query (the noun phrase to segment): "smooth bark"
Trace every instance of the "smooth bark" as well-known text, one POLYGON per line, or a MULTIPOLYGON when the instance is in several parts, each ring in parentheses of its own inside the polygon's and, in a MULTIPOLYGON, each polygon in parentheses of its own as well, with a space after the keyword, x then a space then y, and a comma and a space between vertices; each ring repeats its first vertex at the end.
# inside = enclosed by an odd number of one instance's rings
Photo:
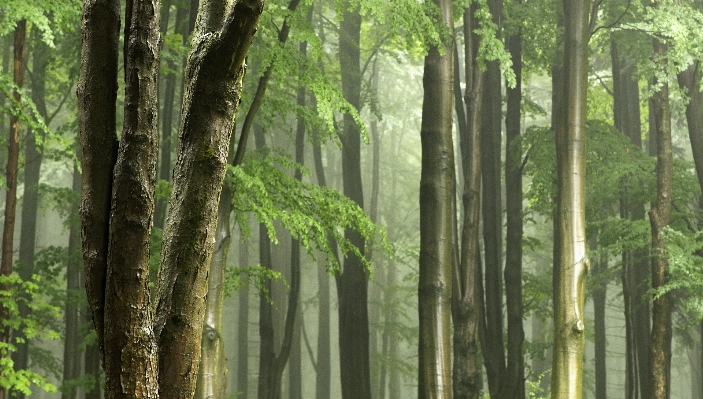
POLYGON ((476 5, 472 4, 471 8, 464 9, 464 29, 465 43, 464 52, 466 85, 463 102, 466 109, 466 132, 460 143, 464 181, 462 197, 463 211, 463 224, 461 234, 461 250, 459 258, 454 263, 452 298, 452 316, 454 325, 453 348, 453 391, 455 399, 478 399, 482 386, 480 371, 478 364, 478 342, 482 316, 482 294, 479 283, 481 276, 480 250, 479 243, 481 176, 481 101, 483 89, 484 74, 478 63, 478 49, 481 38, 474 32, 479 25, 475 17, 476 5))
MULTIPOLYGON (((450 324, 452 289, 452 271, 454 260, 452 241, 452 198, 454 194, 454 156, 452 130, 454 65, 452 52, 453 42, 444 43, 441 54, 439 46, 432 45, 425 59, 423 82, 424 91, 421 130, 422 154, 422 166, 420 186, 420 274, 418 290, 419 330, 418 399, 452 398, 450 324)), ((453 22, 451 1, 439 0, 435 2, 442 12, 439 23, 447 27, 453 35, 453 22)))
POLYGON ((522 71, 522 35, 520 31, 506 39, 508 50, 511 55, 517 85, 513 88, 507 88, 506 137, 506 160, 505 173, 506 195, 506 254, 504 275, 506 291, 507 327, 507 365, 502 392, 503 397, 511 399, 521 399, 525 397, 523 344, 524 340, 522 276, 523 204, 522 179, 522 159, 516 155, 514 148, 519 139, 521 131, 522 71))
POLYGON ((586 252, 585 221, 585 142, 586 102, 588 67, 588 49, 590 0, 563 0, 565 36, 563 97, 555 120, 557 163, 557 199, 555 241, 554 296, 554 341, 551 394, 553 398, 581 399, 582 395, 584 330, 585 326, 584 306, 585 284, 589 266, 589 262, 586 252))

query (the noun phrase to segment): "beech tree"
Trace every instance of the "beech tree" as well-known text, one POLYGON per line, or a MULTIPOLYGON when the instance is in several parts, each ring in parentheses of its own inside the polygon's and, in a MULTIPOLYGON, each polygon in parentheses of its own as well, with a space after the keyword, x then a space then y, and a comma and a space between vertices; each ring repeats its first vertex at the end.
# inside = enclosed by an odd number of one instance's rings
POLYGON ((585 327, 584 305, 585 282, 589 266, 586 250, 585 189, 585 149, 586 95, 587 91, 589 22, 590 0, 564 0, 565 45, 563 70, 564 76, 562 89, 562 99, 555 119, 557 164, 557 201, 554 250, 555 258, 553 279, 554 327, 554 341, 551 394, 553 398, 564 398, 577 399, 582 397, 584 335, 585 327))
POLYGON ((124 50, 125 92, 124 128, 119 143, 115 129, 120 17, 120 0, 93 0, 83 4, 81 72, 78 87, 80 132, 83 167, 81 214, 87 292, 105 372, 105 395, 109 398, 193 397, 199 361, 208 273, 216 228, 218 202, 225 170, 234 114, 239 103, 245 57, 257 28, 264 2, 259 0, 239 1, 234 4, 224 1, 202 2, 188 59, 173 190, 165 227, 155 302, 151 300, 148 263, 150 235, 153 217, 157 146, 157 74, 159 55, 159 0, 129 0, 126 6, 124 50))

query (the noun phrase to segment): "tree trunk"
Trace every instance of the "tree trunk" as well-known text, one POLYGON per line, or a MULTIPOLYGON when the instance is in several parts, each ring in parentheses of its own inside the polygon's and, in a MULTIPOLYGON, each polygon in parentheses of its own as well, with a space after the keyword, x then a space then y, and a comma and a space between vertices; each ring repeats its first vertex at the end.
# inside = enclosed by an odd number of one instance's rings
MULTIPOLYGON (((82 322, 79 317, 78 305, 81 294, 80 290, 81 286, 80 281, 81 274, 80 269, 82 265, 80 250, 80 225, 73 220, 70 225, 68 249, 68 259, 66 272, 67 290, 65 309, 65 343, 63 357, 62 399, 75 399, 77 394, 76 390, 68 387, 70 381, 78 379, 81 375, 80 345, 84 339, 81 330, 82 322)), ((72 188, 74 193, 80 192, 81 184, 81 174, 78 167, 74 164, 73 181, 72 188)), ((72 208, 72 215, 78 214, 78 202, 72 208)))
MULTIPOLYGON (((331 392, 331 354, 330 331, 330 297, 329 276, 323 259, 318 259, 317 269, 319 297, 317 347, 316 399, 329 399, 331 392)), ((318 185, 322 187, 327 187, 327 183, 322 160, 321 147, 319 133, 314 127, 312 131, 313 139, 313 157, 318 185)), ((330 238, 328 238, 335 254, 336 254, 336 241, 330 238)))
MULTIPOLYGON (((482 341, 481 345, 490 395, 494 397, 504 397, 499 393, 505 385, 504 379, 506 371, 503 335, 503 316, 502 245, 501 137, 502 117, 501 74, 498 61, 488 61, 485 76, 481 114, 482 189, 481 202, 483 235, 484 241, 485 292, 486 342, 482 341)), ((502 0, 490 0, 488 3, 494 23, 499 26, 502 14, 502 0)))
MULTIPOLYGON (((164 102, 162 110, 162 130, 161 135, 158 179, 170 182, 172 169, 171 164, 171 146, 173 134, 174 110, 177 79, 180 75, 175 72, 177 67, 173 60, 169 58, 167 65, 169 71, 166 75, 166 85, 164 91, 164 102)), ((188 36, 186 20, 188 16, 189 8, 184 6, 179 6, 177 10, 175 23, 174 32, 182 34, 182 45, 186 45, 188 36)), ((167 199, 163 198, 159 198, 156 202, 154 214, 154 227, 158 228, 163 230, 166 214, 166 207, 167 199)), ((163 4, 162 8, 168 9, 168 4, 163 4)))
MULTIPOLYGON (((607 399, 607 383, 606 374, 607 370, 606 365, 607 353, 606 348, 607 344, 606 335, 606 303, 607 283, 603 282, 593 288, 594 323, 595 369, 595 392, 596 398, 603 399, 607 399)), ((607 256, 601 255, 599 259, 594 262, 592 272, 595 278, 602 278, 607 269, 607 256)), ((591 236, 589 243, 589 250, 595 254, 597 249, 597 232, 591 236)))
MULTIPOLYGON (((454 260, 452 241, 452 199, 454 195, 454 166, 452 128, 453 100, 453 68, 452 41, 444 44, 442 53, 437 45, 432 45, 425 59, 423 82, 424 91, 421 130, 422 154, 422 167, 420 187, 420 272, 418 292, 419 322, 419 368, 418 399, 452 398, 450 340, 450 321, 452 293, 452 271, 454 260)), ((437 23, 448 28, 453 36, 453 21, 451 3, 445 0, 438 0, 434 3, 442 10, 441 19, 437 23)))
MULTIPOLYGON (((240 288, 238 297, 239 301, 237 333, 238 340, 237 361, 237 378, 236 391, 239 395, 236 398, 243 399, 248 399, 249 353, 249 333, 249 290, 248 285, 240 288)), ((249 264, 249 253, 247 245, 241 243, 239 249, 239 268, 247 268, 249 264)))
POLYGON ((461 257, 455 263, 452 297, 452 315, 454 324, 453 351, 454 355, 453 384, 454 399, 477 399, 482 388, 482 384, 478 362, 478 343, 481 314, 481 302, 478 280, 480 275, 479 218, 481 183, 481 145, 479 128, 481 123, 481 102, 483 87, 483 74, 478 64, 478 50, 480 38, 474 31, 478 25, 475 15, 476 5, 472 3, 471 8, 464 9, 465 64, 466 87, 464 97, 467 120, 466 136, 461 137, 462 164, 464 180, 462 197, 463 201, 464 217, 461 238, 461 257))
POLYGON ((590 0, 564 0, 564 24, 566 28, 565 37, 563 98, 556 120, 557 182, 558 193, 555 237, 554 304, 554 346, 551 393, 553 398, 581 399, 582 395, 584 328, 584 306, 585 284, 589 263, 586 251, 585 222, 585 135, 588 58, 589 20, 590 0))
MULTIPOLYGON (((368 276, 360 258, 350 253, 345 259, 343 269, 336 277, 338 297, 340 366, 342 399, 362 399, 371 397, 369 346, 368 293, 368 276)), ((360 44, 361 16, 357 5, 351 11, 349 2, 344 1, 344 10, 339 32, 339 57, 343 97, 356 109, 360 109, 361 76, 360 57, 360 44)), ((343 193, 363 209, 364 205, 360 159, 360 146, 361 136, 359 127, 349 113, 345 113, 341 137, 342 147, 343 193)), ((363 256, 365 251, 365 241, 359 232, 346 228, 344 237, 353 245, 358 248, 363 256)))
MULTIPOLYGON (((92 380, 93 384, 91 389, 85 392, 85 399, 102 399, 101 367, 101 355, 99 347, 96 343, 86 346, 84 354, 84 374, 93 376, 92 380)), ((94 327, 90 305, 86 310, 85 315, 85 322, 94 327)))
MULTIPOLYGON (((2 258, 0 264, 0 273, 8 278, 12 273, 13 263, 15 219, 17 195, 17 180, 19 157, 19 119, 13 114, 10 119, 10 125, 8 141, 8 157, 6 169, 6 183, 7 187, 5 209, 5 215, 2 246, 2 258)), ((26 19, 18 21, 14 32, 14 82, 20 89, 23 85, 26 51, 26 19)), ((10 343, 10 329, 7 325, 0 328, 0 342, 10 343)), ((9 319, 9 310, 0 305, 0 319, 5 320, 9 319)), ((17 102, 21 101, 21 94, 15 90, 12 95, 17 102)), ((1 291, 9 291, 10 287, 8 283, 2 283, 0 287, 1 291)), ((4 399, 9 394, 4 389, 0 389, 0 399, 4 399)))
MULTIPOLYGON (((26 135, 24 182, 21 216, 21 222, 20 243, 18 265, 20 278, 24 281, 30 281, 34 271, 34 258, 36 239, 36 231, 39 196, 39 181, 42 159, 42 154, 37 147, 36 135, 44 135, 39 132, 35 132, 30 128, 26 135)), ((39 113, 46 123, 49 124, 46 106, 45 74, 48 63, 49 48, 36 33, 32 52, 33 63, 31 85, 31 97, 39 113)), ((29 342, 16 343, 17 350, 12 357, 14 362, 15 370, 24 370, 29 368, 29 342)), ((30 314, 27 304, 20 302, 19 307, 20 317, 25 318, 30 314)), ((25 399, 24 393, 17 393, 16 398, 25 399)))
MULTIPOLYGON (((659 89, 653 94, 654 130, 656 137, 657 159, 657 196, 654 206, 649 212, 652 235, 651 254, 652 289, 656 290, 664 286, 668 280, 668 260, 666 254, 666 245, 661 234, 664 228, 669 224, 672 204, 672 176, 673 162, 671 132, 671 112, 669 106, 668 82, 660 82, 659 89)), ((665 399, 669 397, 670 383, 670 365, 672 330, 671 313, 672 307, 670 293, 659 296, 652 303, 652 330, 650 348, 650 365, 649 378, 651 399, 665 399)), ((666 45, 654 38, 654 51, 657 56, 664 56, 666 52, 666 45)))
POLYGON ((149 236, 153 213, 153 198, 156 175, 157 110, 156 105, 158 54, 158 1, 133 0, 126 6, 125 49, 125 119, 119 155, 115 154, 116 136, 114 129, 120 2, 85 2, 83 9, 83 42, 81 76, 79 82, 79 121, 84 164, 82 218, 87 289, 106 371, 106 394, 110 397, 192 397, 198 368, 209 264, 214 242, 217 203, 219 199, 233 117, 240 99, 244 60, 264 5, 258 0, 239 2, 228 8, 225 2, 208 2, 201 7, 198 30, 189 60, 179 146, 170 216, 166 223, 158 282, 156 307, 149 299, 149 236), (151 312, 155 307, 157 316, 152 320, 151 312))
POLYGON ((522 277, 522 255, 523 221, 522 204, 523 200, 521 159, 515 156, 514 147, 518 141, 521 130, 522 50, 522 35, 520 31, 506 39, 508 50, 511 55, 517 85, 513 88, 507 88, 506 143, 506 165, 505 169, 506 189, 506 255, 504 276, 506 290, 507 324, 508 331, 507 336, 507 365, 503 397, 511 399, 523 399, 525 395, 523 345, 524 339, 522 277))

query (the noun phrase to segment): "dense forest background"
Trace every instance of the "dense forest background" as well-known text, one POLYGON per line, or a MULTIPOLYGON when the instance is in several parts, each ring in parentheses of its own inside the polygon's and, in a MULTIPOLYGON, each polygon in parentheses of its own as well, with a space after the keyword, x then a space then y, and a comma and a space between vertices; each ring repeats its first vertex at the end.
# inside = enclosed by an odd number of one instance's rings
MULTIPOLYGON (((243 68, 241 99, 233 125, 226 172, 216 212, 217 223, 210 266, 195 398, 404 398, 422 396, 423 353, 440 351, 426 345, 422 305, 430 302, 424 279, 421 235, 445 227, 452 244, 447 262, 454 275, 454 299, 479 316, 468 345, 476 344, 467 374, 485 397, 549 398, 553 355, 555 255, 559 157, 554 142, 564 99, 561 87, 577 78, 564 72, 572 53, 564 10, 577 5, 553 0, 396 1, 335 1, 268 0, 243 68), (442 218, 422 208, 421 174, 439 164, 446 180, 432 180, 449 194, 443 207, 450 219, 443 227, 428 227, 442 218), (441 128, 445 133, 436 160, 427 150, 441 128)), ((703 398, 703 246, 700 228, 703 224, 703 98, 699 65, 703 55, 703 3, 683 1, 604 0, 588 3, 585 143, 585 228, 590 269, 586 283, 584 320, 583 398, 659 398, 651 391, 651 333, 660 326, 670 333, 670 348, 664 346, 666 395, 672 398, 703 398), (649 211, 659 210, 657 173, 668 170, 670 217, 656 232, 649 211), (667 170, 660 150, 668 125, 673 159, 667 170), (652 272, 663 263, 661 280, 652 272)), ((0 6, 0 162, 1 168, 0 209, 4 209, 1 278, 0 386, 4 395, 74 398, 109 397, 100 363, 101 350, 86 292, 81 245, 81 161, 79 116, 93 99, 78 98, 87 76, 81 73, 82 2, 74 0, 4 0, 0 6)), ((148 239, 149 290, 158 298, 162 242, 168 228, 169 201, 190 97, 187 62, 205 43, 199 33, 211 10, 194 0, 163 0, 157 14, 161 39, 158 63, 158 162, 155 167, 153 228, 148 239)), ((131 122, 123 75, 133 52, 119 57, 115 129, 121 140, 131 122)), ((450 334, 449 324, 436 323, 436 335, 450 334)), ((455 397, 461 397, 462 376, 454 376, 455 397)), ((453 302, 454 331, 462 314, 453 302)), ((132 4, 120 6, 123 24, 132 4)))

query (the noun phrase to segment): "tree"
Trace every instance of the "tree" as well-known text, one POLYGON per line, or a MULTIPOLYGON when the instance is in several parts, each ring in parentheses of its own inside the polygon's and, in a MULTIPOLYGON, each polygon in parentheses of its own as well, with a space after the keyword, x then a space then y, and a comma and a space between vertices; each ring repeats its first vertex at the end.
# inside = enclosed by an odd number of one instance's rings
POLYGON ((242 1, 228 7, 225 2, 209 2, 202 5, 186 69, 187 75, 170 212, 166 222, 156 294, 155 315, 151 310, 148 262, 150 233, 153 215, 157 143, 156 75, 158 63, 158 1, 130 1, 126 7, 125 48, 125 120, 119 151, 114 122, 119 36, 119 1, 97 0, 84 3, 82 63, 78 90, 81 143, 83 164, 82 219, 86 288, 105 369, 107 397, 192 397, 198 368, 209 264, 213 248, 218 199, 224 174, 234 112, 239 103, 244 60, 263 9, 262 1, 242 1))
POLYGON ((563 95, 556 119, 557 185, 557 205, 554 238, 555 253, 554 286, 554 345, 552 373, 552 398, 581 398, 584 336, 585 323, 584 308, 585 284, 589 263, 586 253, 585 218, 585 134, 588 61, 589 18, 590 0, 563 0, 565 33, 564 72, 563 95))
MULTIPOLYGON (((662 235, 663 230, 669 223, 671 218, 673 182, 673 160, 671 134, 671 112, 669 106, 668 82, 655 78, 655 85, 656 90, 652 98, 652 108, 654 116, 654 122, 652 132, 656 137, 656 146, 657 164, 656 168, 657 182, 657 193, 656 200, 649 212, 652 235, 651 250, 652 257, 651 264, 651 274, 652 288, 656 290, 664 286, 668 281, 668 258, 666 252, 666 243, 662 235)), ((664 293, 652 300, 652 328, 649 351, 649 394, 651 399, 665 399, 669 397, 670 383, 670 365, 672 330, 671 314, 672 312, 671 293, 664 293)), ((654 54, 658 62, 662 60, 666 53, 667 45, 655 37, 654 42, 654 54)))
MULTIPOLYGON (((453 231, 453 197, 455 192, 452 130, 453 94, 453 43, 445 38, 445 42, 431 45, 425 60, 423 83, 424 92, 421 131, 422 153, 422 168, 420 186, 420 273, 418 289, 419 331, 418 399, 452 398, 450 370, 450 317, 452 298, 452 271, 454 266, 453 231)), ((453 36, 453 22, 451 1, 439 0, 434 3, 441 11, 441 19, 436 22, 453 36)))

